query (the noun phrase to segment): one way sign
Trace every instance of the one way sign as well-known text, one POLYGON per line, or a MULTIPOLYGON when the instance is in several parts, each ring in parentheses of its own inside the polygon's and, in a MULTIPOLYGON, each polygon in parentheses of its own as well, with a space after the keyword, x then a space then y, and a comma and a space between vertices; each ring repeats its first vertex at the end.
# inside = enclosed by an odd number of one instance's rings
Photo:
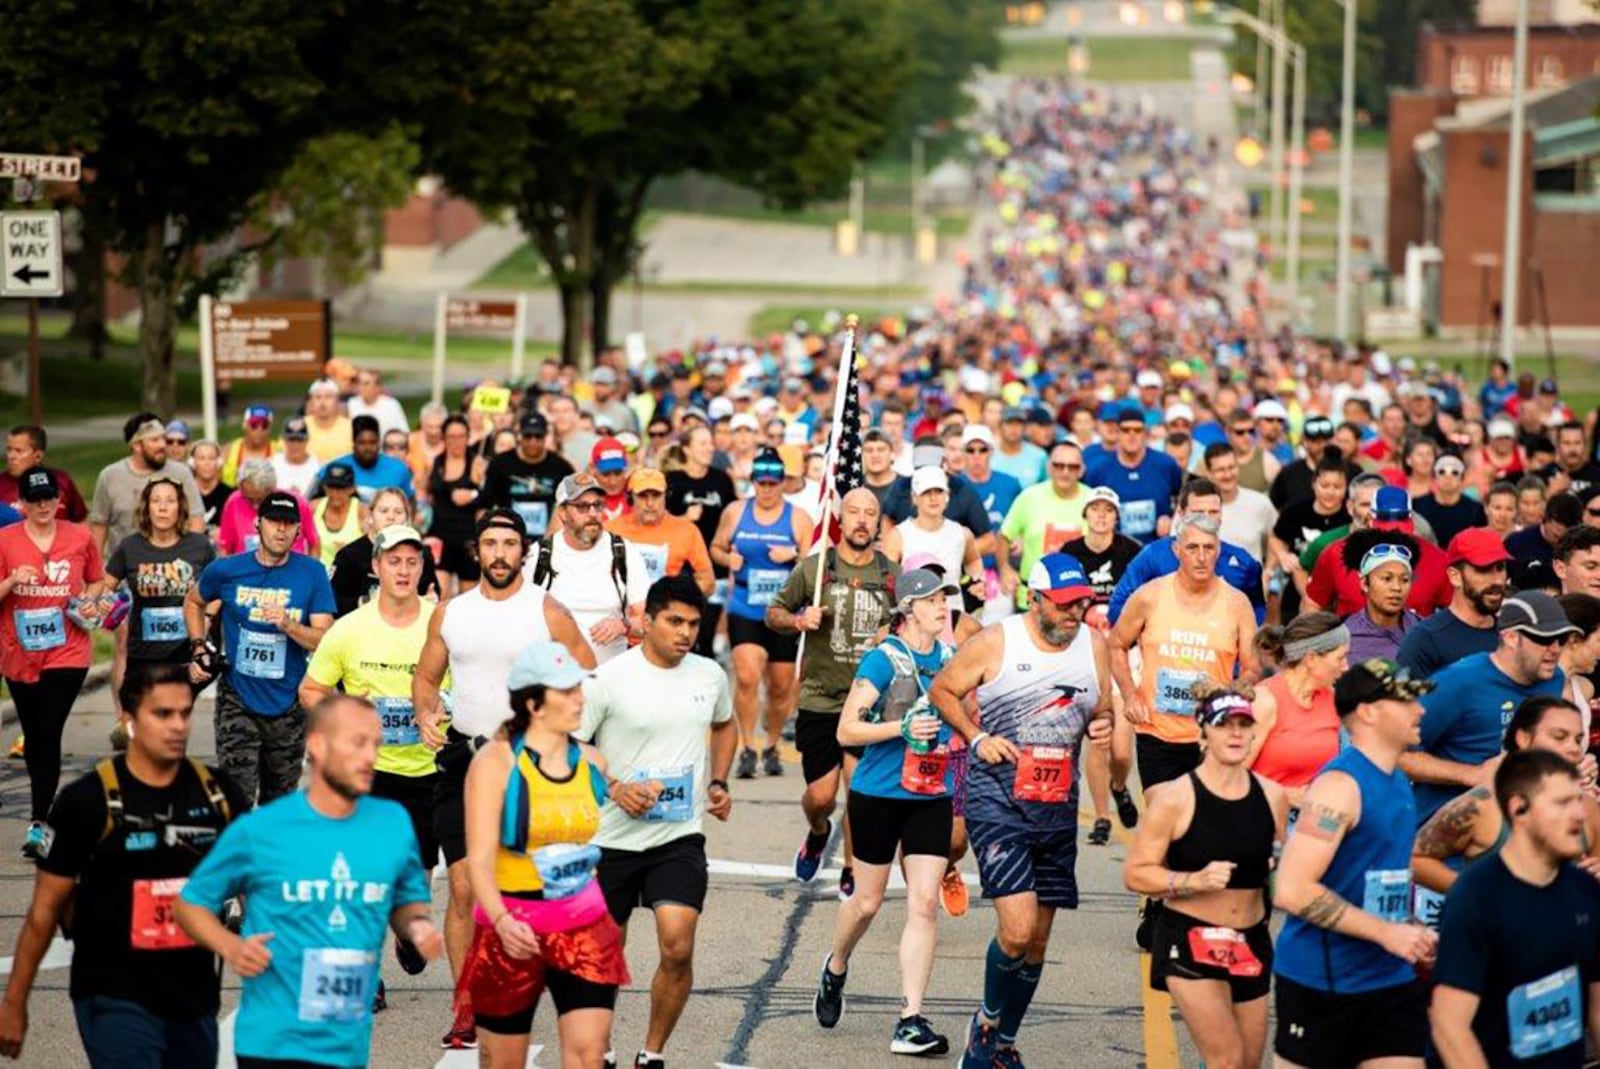
POLYGON ((18 212, 0 212, 0 297, 60 297, 63 293, 64 279, 60 212, 55 211, 22 211, 18 212))

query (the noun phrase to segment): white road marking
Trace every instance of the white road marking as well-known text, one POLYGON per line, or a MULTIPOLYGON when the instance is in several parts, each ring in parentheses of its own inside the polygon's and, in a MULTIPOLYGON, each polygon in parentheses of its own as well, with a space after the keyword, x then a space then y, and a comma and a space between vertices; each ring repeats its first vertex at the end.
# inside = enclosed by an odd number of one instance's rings
MULTIPOLYGON (((40 971, 67 968, 71 964, 73 944, 58 934, 53 939, 39 965, 40 971)), ((0 957, 0 975, 9 975, 13 967, 14 958, 10 956, 0 957)))
MULTIPOLYGON (((479 1053, 474 1050, 453 1050, 445 1053, 436 1064, 435 1069, 475 1069, 480 1064, 479 1053)), ((539 1069, 536 1060, 544 1048, 543 1044, 532 1044, 529 1049, 524 1069, 539 1069)))
MULTIPOLYGON (((708 872, 713 875, 763 879, 794 879, 792 865, 782 865, 708 858, 708 872)), ((819 871, 813 882, 820 881, 837 885, 842 869, 835 867, 819 871)), ((888 890, 897 890, 906 887, 899 866, 891 867, 888 885, 888 890)), ((971 873, 963 873, 964 881, 970 886, 979 886, 979 879, 971 873)))

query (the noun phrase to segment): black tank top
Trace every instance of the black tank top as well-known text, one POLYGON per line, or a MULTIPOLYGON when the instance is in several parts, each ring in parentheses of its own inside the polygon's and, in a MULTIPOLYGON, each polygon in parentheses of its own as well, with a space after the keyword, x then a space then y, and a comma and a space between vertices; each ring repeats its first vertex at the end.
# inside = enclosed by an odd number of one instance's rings
POLYGON ((1249 791, 1243 799, 1227 800, 1209 792, 1196 773, 1190 772, 1196 802, 1193 817, 1185 834, 1170 843, 1166 865, 1175 872, 1198 872, 1212 861, 1231 861, 1236 865, 1226 886, 1230 889, 1260 889, 1266 885, 1276 828, 1275 818, 1264 791, 1256 777, 1251 774, 1249 791))

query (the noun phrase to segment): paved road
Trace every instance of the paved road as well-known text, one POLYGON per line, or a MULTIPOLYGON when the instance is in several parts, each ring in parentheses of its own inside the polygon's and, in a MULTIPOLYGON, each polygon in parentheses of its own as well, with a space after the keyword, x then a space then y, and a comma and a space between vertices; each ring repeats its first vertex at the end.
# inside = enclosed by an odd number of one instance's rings
MULTIPOLYGON (((734 817, 708 831, 713 885, 700 932, 696 989, 670 1050, 673 1066, 707 1069, 719 1063, 776 1069, 826 1063, 872 1066, 906 1065, 886 1050, 898 1006, 895 955, 904 894, 894 890, 852 964, 846 1016, 832 1034, 818 1029, 810 1014, 811 995, 837 908, 834 853, 813 885, 801 885, 786 875, 803 826, 796 799, 801 786, 798 764, 791 759, 783 777, 736 784, 734 817)), ((1134 898, 1121 890, 1120 865, 1127 848, 1119 828, 1118 841, 1105 848, 1085 848, 1079 862, 1082 908, 1058 922, 1042 983, 1019 1045, 1035 1064, 1080 1067, 1170 1067, 1181 1064, 1164 997, 1155 997, 1148 1019, 1141 998, 1138 957, 1133 948, 1134 898)), ((470 1067, 477 1061, 469 1052, 442 1055, 436 1044, 450 1018, 447 971, 437 963, 417 978, 404 975, 389 955, 383 961, 390 1008, 377 1018, 372 1065, 382 1067, 470 1067)), ((956 1037, 981 992, 983 958, 993 927, 993 911, 975 896, 974 907, 964 919, 940 918, 940 947, 927 1010, 936 1027, 956 1037)), ((69 944, 61 943, 47 961, 31 1005, 32 1029, 23 1064, 40 1069, 63 1069, 83 1065, 67 995, 69 944)), ((30 867, 16 859, 26 808, 26 779, 19 762, 8 762, 0 773, 0 954, 11 952, 31 889, 30 867)), ((617 1048, 630 1054, 642 1041, 655 954, 650 920, 640 913, 629 958, 634 977, 618 1004, 617 1048)), ((103 749, 111 721, 104 691, 82 698, 68 726, 67 749, 75 769, 86 770, 103 749)), ((212 753, 212 709, 202 702, 193 750, 202 756, 212 753)), ((553 1020, 546 1006, 535 1019, 535 1038, 552 1038, 553 1020)), ((224 1015, 237 1005, 237 979, 225 977, 224 1015)), ((435 880, 435 903, 443 908, 444 883, 435 880)), ((557 1065, 553 1050, 530 1064, 557 1065)))

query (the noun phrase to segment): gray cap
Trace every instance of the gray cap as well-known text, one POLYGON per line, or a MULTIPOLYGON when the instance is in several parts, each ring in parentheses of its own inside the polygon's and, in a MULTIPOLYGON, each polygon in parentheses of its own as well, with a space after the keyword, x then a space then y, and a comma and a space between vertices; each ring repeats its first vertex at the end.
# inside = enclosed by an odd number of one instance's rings
POLYGON ((1001 422, 1023 422, 1026 418, 1026 410, 1019 406, 1005 406, 1002 411, 1001 422))
POLYGON ((1525 590, 1505 599, 1497 618, 1497 626, 1500 631, 1515 631, 1543 638, 1554 638, 1566 634, 1579 634, 1582 630, 1570 621, 1559 602, 1548 593, 1537 590, 1525 590))
POLYGON ((909 612, 911 602, 939 594, 954 595, 961 593, 957 586, 929 568, 917 568, 902 574, 895 584, 897 599, 895 611, 903 615, 909 612))
POLYGON ((616 385, 618 381, 618 377, 615 371, 610 367, 602 366, 595 369, 590 376, 591 382, 595 384, 616 385))

